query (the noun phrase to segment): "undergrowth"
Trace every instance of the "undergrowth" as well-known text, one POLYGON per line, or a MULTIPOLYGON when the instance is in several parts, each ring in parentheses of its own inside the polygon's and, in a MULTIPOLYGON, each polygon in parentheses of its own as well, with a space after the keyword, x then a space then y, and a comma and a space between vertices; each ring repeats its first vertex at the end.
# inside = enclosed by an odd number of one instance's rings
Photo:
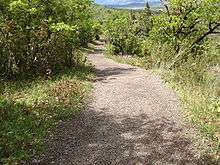
POLYGON ((79 111, 83 109, 85 97, 91 87, 89 80, 93 77, 90 66, 77 69, 67 69, 61 73, 46 78, 44 77, 39 77, 32 80, 0 81, 0 164, 19 164, 23 160, 29 159, 33 155, 39 153, 44 147, 44 139, 46 134, 60 121, 78 113, 79 111))

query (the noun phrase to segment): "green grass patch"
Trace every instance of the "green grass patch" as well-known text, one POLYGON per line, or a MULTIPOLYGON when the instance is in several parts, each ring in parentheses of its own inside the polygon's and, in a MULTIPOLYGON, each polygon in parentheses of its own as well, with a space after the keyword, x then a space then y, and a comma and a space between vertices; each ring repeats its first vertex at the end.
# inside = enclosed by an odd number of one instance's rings
POLYGON ((90 66, 77 69, 67 70, 47 78, 39 77, 32 80, 8 81, 2 80, 0 83, 0 164, 19 164, 21 160, 29 159, 34 154, 41 152, 44 147, 43 141, 47 133, 61 120, 66 119, 76 114, 83 109, 85 98, 91 87, 90 79, 94 76, 90 66))
POLYGON ((214 158, 219 159, 220 149, 220 92, 220 81, 218 77, 211 74, 210 72, 207 76, 203 82, 194 82, 193 80, 189 80, 181 81, 176 79, 176 75, 172 71, 166 72, 168 71, 161 71, 160 73, 161 77, 165 80, 170 87, 176 91, 182 101, 185 110, 184 113, 187 120, 198 126, 202 135, 208 139, 207 148, 207 153, 212 155, 214 158))
POLYGON ((117 62, 131 65, 141 67, 148 68, 148 66, 146 62, 147 59, 143 58, 145 57, 131 56, 127 56, 113 55, 106 53, 105 54, 106 57, 111 59, 117 62))

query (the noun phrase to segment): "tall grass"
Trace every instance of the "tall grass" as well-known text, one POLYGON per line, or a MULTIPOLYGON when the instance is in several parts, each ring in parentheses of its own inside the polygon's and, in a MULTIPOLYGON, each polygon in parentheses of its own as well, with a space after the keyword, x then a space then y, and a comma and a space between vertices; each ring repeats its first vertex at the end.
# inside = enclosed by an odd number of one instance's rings
POLYGON ((220 149, 220 92, 220 80, 217 75, 211 73, 207 73, 207 75, 203 82, 194 81, 193 79, 180 79, 182 78, 177 79, 178 74, 171 71, 162 71, 161 74, 162 78, 166 81, 168 85, 172 87, 177 93, 182 101, 184 108, 184 113, 187 120, 191 122, 198 127, 201 133, 207 140, 207 152, 212 155, 215 159, 219 159, 220 149))

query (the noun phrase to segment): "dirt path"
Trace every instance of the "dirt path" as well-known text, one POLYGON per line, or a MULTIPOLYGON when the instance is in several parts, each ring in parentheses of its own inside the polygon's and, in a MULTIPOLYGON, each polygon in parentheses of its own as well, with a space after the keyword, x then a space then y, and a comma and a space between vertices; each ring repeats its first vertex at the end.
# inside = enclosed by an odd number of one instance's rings
POLYGON ((89 58, 94 65, 98 75, 94 84, 94 89, 91 95, 91 99, 87 106, 86 110, 76 117, 60 124, 53 138, 48 141, 49 148, 46 153, 38 160, 33 160, 31 164, 59 164, 63 165, 67 164, 78 165, 106 165, 110 164, 127 165, 140 165, 145 164, 154 165, 175 164, 179 165, 192 164, 202 164, 193 141, 195 134, 188 124, 184 123, 177 109, 179 104, 177 97, 172 91, 165 86, 159 77, 142 69, 127 65, 117 63, 104 57, 102 53, 102 45, 96 47, 95 53, 90 54, 89 58))

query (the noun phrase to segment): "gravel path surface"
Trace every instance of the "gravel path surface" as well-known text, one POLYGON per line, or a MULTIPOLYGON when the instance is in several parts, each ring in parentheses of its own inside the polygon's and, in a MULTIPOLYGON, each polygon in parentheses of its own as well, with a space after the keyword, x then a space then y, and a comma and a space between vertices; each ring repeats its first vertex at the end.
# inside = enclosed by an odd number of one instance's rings
POLYGON ((102 53, 102 45, 98 45, 93 53, 90 54, 89 58, 94 65, 98 76, 94 82, 94 88, 89 102, 86 108, 80 115, 73 118, 60 124, 54 134, 48 141, 48 148, 44 155, 37 159, 32 160, 31 164, 50 164, 73 165, 139 165, 167 165, 204 164, 199 158, 200 154, 195 144, 195 133, 189 124, 183 123, 183 118, 178 110, 179 102, 176 95, 168 88, 164 84, 160 78, 156 75, 139 68, 123 64, 117 63, 110 59, 105 58, 102 53))

